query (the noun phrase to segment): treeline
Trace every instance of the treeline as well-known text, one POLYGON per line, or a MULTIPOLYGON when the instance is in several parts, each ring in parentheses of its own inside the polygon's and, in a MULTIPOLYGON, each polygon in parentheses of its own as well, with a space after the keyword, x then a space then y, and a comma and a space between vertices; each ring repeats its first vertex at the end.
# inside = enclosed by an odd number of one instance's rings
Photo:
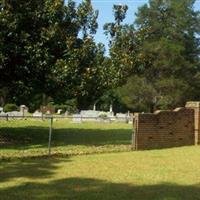
POLYGON ((60 0, 0 0, 0 102, 2 106, 7 103, 24 104, 35 110, 41 105, 54 104, 67 104, 72 101, 79 109, 87 109, 96 103, 102 109, 108 109, 109 105, 113 103, 118 112, 127 109, 142 111, 152 111, 156 109, 166 109, 183 105, 188 100, 200 100, 200 12, 194 10, 194 0, 183 0, 179 1, 167 0, 153 0, 138 9, 135 22, 131 24, 123 24, 128 9, 127 5, 114 5, 113 10, 115 21, 106 23, 104 29, 109 41, 109 56, 105 57, 105 48, 103 44, 96 44, 94 39, 98 26, 98 11, 94 10, 90 0, 85 0, 78 4, 71 0, 66 1, 60 0))

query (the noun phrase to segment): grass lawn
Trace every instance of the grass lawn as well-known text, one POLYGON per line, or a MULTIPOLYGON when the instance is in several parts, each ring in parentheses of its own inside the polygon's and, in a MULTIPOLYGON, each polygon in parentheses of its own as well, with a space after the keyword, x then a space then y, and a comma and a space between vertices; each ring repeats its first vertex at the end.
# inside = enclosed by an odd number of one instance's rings
MULTIPOLYGON (((97 153, 130 151, 131 138, 132 130, 132 125, 123 123, 98 123, 86 122, 79 124, 73 123, 68 120, 59 119, 53 122, 52 147, 52 154, 55 155, 67 156, 71 155, 90 154, 97 153)), ((42 156, 47 155, 48 151, 47 147, 48 145, 49 125, 49 121, 45 120, 47 121, 28 119, 30 120, 22 120, 0 121, 0 160, 5 159, 10 159, 20 157, 25 157, 42 156), (1 138, 3 138, 4 142, 1 142, 1 138)))
POLYGON ((52 143, 52 152, 55 156, 49 158, 43 156, 47 154, 48 132, 49 121, 27 120, 16 120, 14 121, 0 121, 0 199, 5 200, 25 200, 29 199, 34 200, 85 200, 200 200, 200 147, 195 146, 158 150, 130 152, 132 125, 128 124, 120 124, 114 123, 110 124, 102 123, 91 123, 74 124, 66 120, 62 120, 54 121, 52 143))
POLYGON ((5 200, 15 199, 16 200, 25 200, 29 199, 34 200, 108 200, 199 200, 200 198, 200 147, 191 146, 191 147, 174 148, 170 149, 136 152, 123 152, 104 154, 85 155, 77 156, 71 156, 63 158, 39 159, 32 159, 5 161, 1 161, 0 166, 0 199, 5 200))

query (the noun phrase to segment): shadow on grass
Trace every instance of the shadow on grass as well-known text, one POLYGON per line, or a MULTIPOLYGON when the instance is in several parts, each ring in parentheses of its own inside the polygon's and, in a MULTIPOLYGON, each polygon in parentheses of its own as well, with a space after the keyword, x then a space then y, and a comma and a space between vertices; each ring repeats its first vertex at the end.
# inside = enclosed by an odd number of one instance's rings
MULTIPOLYGON (((98 129, 92 129, 70 128, 64 128, 62 129, 53 129, 52 143, 54 147, 58 146, 69 145, 106 145, 113 144, 118 145, 125 144, 130 144, 131 140, 131 130, 123 129, 110 129, 106 130, 98 129)), ((48 142, 49 132, 48 128, 28 126, 29 127, 17 128, 0 128, 0 138, 2 138, 2 143, 0 143, 0 148, 13 148, 18 146, 22 146, 38 145, 41 147, 46 147, 48 142)))
POLYGON ((58 163, 59 163, 64 160, 66 162, 70 162, 69 158, 62 159, 52 158, 48 158, 43 156, 43 157, 34 159, 18 160, 10 162, 8 161, 1 162, 0 167, 0 183, 3 182, 11 180, 17 178, 29 178, 33 179, 40 178, 47 178, 52 177, 50 176, 54 174, 54 172, 58 167, 58 163))
POLYGON ((200 200, 200 185, 194 185, 188 186, 182 185, 178 185, 171 183, 162 183, 154 185, 148 185, 140 186, 128 184, 118 184, 95 179, 77 178, 62 179, 50 182, 46 184, 30 182, 27 182, 17 186, 11 187, 4 189, 0 189, 0 197, 5 200, 10 199, 17 199, 24 200, 22 199, 41 200, 39 199, 47 200, 86 200, 200 200))
POLYGON ((1 140, 0 147, 4 147, 6 146, 8 147, 14 145, 34 144, 41 144, 48 140, 48 136, 49 130, 47 127, 31 126, 26 126, 22 128, 20 127, 6 127, 0 128, 0 138, 1 140))

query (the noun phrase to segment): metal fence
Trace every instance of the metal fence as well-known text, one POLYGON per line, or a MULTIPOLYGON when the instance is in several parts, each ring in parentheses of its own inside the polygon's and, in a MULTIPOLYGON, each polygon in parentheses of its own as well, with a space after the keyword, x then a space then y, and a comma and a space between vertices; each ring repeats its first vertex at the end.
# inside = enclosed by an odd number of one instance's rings
POLYGON ((132 128, 132 124, 128 124, 133 119, 118 119, 118 121, 114 121, 106 118, 100 118, 84 117, 84 118, 68 116, 69 117, 51 116, 34 117, 30 116, 10 116, 6 115, 4 116, 0 116, 0 159, 35 157, 55 155, 59 155, 64 156, 106 152, 126 151, 130 150, 132 128))

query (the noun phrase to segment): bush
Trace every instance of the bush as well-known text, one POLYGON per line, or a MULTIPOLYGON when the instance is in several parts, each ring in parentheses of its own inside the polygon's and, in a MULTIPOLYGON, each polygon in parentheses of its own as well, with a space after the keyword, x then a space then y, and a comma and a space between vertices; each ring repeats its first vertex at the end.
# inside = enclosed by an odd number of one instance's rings
POLYGON ((100 117, 98 118, 106 119, 108 116, 106 112, 100 112, 98 116, 100 117))
POLYGON ((62 109, 62 113, 65 113, 67 110, 70 114, 78 112, 77 111, 77 104, 76 99, 70 99, 72 100, 68 100, 64 103, 66 104, 58 104, 54 105, 56 113, 58 110, 58 109, 62 109))
POLYGON ((54 105, 55 107, 56 112, 59 110, 57 109, 62 109, 62 113, 65 113, 67 111, 71 114, 72 113, 76 113, 77 109, 76 106, 72 105, 54 105))
POLYGON ((65 105, 54 105, 56 114, 58 110, 61 109, 62 109, 62 113, 65 113, 67 109, 67 106, 65 105))
POLYGON ((15 104, 6 104, 4 107, 4 112, 18 111, 19 111, 19 107, 15 104))

